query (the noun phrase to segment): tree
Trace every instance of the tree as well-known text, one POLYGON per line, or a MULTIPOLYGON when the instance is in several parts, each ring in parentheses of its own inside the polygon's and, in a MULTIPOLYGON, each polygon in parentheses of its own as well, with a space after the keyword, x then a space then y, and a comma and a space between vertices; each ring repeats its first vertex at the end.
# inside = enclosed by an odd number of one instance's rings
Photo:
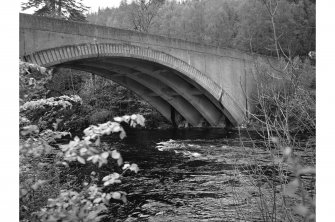
POLYGON ((76 21, 86 21, 86 16, 84 15, 88 10, 90 8, 83 5, 82 0, 29 0, 28 2, 24 3, 22 3, 22 9, 23 11, 31 8, 36 8, 35 12, 34 13, 35 15, 46 16, 65 19, 67 20, 76 21))
POLYGON ((234 40, 239 48, 250 51, 252 53, 270 54, 266 47, 273 44, 270 38, 272 35, 272 31, 270 27, 269 17, 265 8, 260 1, 254 0, 250 0, 244 2, 240 4, 238 8, 236 9, 239 16, 238 31, 236 38, 234 40))
POLYGON ((262 0, 263 4, 265 5, 271 20, 273 35, 273 37, 275 49, 277 56, 278 60, 280 58, 279 51, 278 42, 278 38, 276 24, 275 20, 276 14, 278 7, 278 0, 262 0))
POLYGON ((206 25, 206 36, 210 43, 218 46, 225 47, 235 47, 235 43, 234 40, 238 33, 239 16, 236 9, 240 2, 236 1, 224 0, 226 1, 218 0, 212 0, 204 2, 206 3, 204 12, 206 25))
POLYGON ((131 21, 134 30, 140 31, 143 32, 149 32, 149 29, 152 23, 153 19, 157 14, 159 8, 164 4, 165 0, 134 0, 129 6, 129 17, 131 21))
POLYGON ((193 0, 175 1, 177 0, 166 1, 160 5, 156 5, 156 8, 150 5, 162 1, 146 0, 135 0, 130 3, 123 0, 119 8, 105 9, 99 12, 88 15, 88 21, 98 24, 153 33, 166 36, 211 44, 222 47, 230 47, 257 53, 274 56, 281 56, 294 57, 298 55, 306 57, 309 51, 315 51, 315 1, 311 0, 250 0, 246 1, 226 0, 193 0))

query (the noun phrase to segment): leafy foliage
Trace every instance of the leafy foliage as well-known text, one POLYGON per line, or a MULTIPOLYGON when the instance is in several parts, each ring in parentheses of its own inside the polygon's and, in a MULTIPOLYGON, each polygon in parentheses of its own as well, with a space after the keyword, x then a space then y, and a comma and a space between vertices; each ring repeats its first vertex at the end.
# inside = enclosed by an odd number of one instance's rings
MULTIPOLYGON (((239 1, 231 0, 217 0, 195 1, 187 0, 189 1, 166 1, 154 10, 155 15, 144 10, 143 3, 148 4, 155 1, 137 1, 129 4, 122 2, 119 8, 109 8, 87 15, 88 21, 97 24, 142 31, 171 37, 198 41, 222 47, 232 47, 255 53, 260 53, 270 55, 275 55, 275 50, 273 42, 273 33, 271 19, 269 15, 265 4, 258 0, 239 1), (137 16, 152 16, 149 25, 141 25, 142 18, 137 16)), ((307 56, 309 51, 315 51, 315 1, 305 0, 299 0, 295 1, 287 0, 271 0, 271 2, 278 2, 278 6, 274 18, 275 19, 278 42, 284 53, 293 57, 297 55, 303 56, 307 56)))
POLYGON ((129 18, 128 19, 130 20, 134 30, 140 31, 143 32, 148 32, 154 18, 157 14, 159 9, 163 4, 165 0, 135 0, 129 5, 128 14, 129 18))
POLYGON ((23 115, 29 119, 32 124, 37 124, 42 130, 55 128, 55 125, 60 128, 59 124, 63 124, 64 121, 69 118, 74 112, 80 108, 82 101, 79 96, 61 96, 59 97, 52 97, 47 99, 43 99, 31 101, 24 103, 20 108, 21 115, 23 115))
POLYGON ((40 99, 45 97, 47 93, 45 86, 51 79, 52 75, 51 71, 46 69, 46 68, 38 66, 37 65, 24 62, 20 61, 19 64, 19 87, 20 105, 26 103, 24 102, 30 101, 34 99, 40 99))
MULTIPOLYGON (((126 193, 121 191, 104 192, 102 188, 121 182, 123 173, 110 172, 110 174, 103 177, 104 187, 98 186, 99 180, 95 172, 92 172, 90 182, 84 182, 84 187, 73 190, 69 184, 60 182, 62 175, 72 168, 71 164, 77 162, 82 165, 97 164, 99 168, 106 164, 112 160, 116 161, 118 166, 125 172, 129 170, 137 173, 140 168, 135 164, 124 163, 121 155, 116 149, 104 146, 101 142, 101 137, 105 135, 109 135, 117 132, 122 140, 126 135, 125 131, 120 123, 124 122, 132 127, 141 126, 145 126, 143 116, 138 114, 129 116, 115 117, 115 122, 110 121, 103 124, 93 125, 85 130, 83 138, 76 137, 67 144, 59 144, 59 139, 65 136, 72 136, 67 132, 56 131, 61 120, 56 120, 53 124, 51 129, 41 129, 38 125, 30 125, 38 120, 38 115, 49 119, 50 124, 54 121, 52 113, 60 113, 64 110, 70 109, 76 105, 80 106, 82 101, 80 97, 76 96, 60 96, 62 97, 51 98, 25 102, 20 108, 20 120, 25 122, 21 123, 20 140, 20 214, 21 218, 31 217, 26 212, 36 212, 32 215, 43 221, 100 221, 108 209, 110 199, 116 199, 127 203, 126 193), (42 170, 43 174, 38 172, 42 170)), ((24 75, 29 67, 35 68, 38 70, 44 70, 37 66, 31 64, 21 63, 20 69, 24 75)), ((23 87, 30 87, 29 81, 20 81, 23 87)), ((28 95, 30 90, 25 90, 28 95)))
POLYGON ((95 185, 93 185, 88 187, 83 191, 79 193, 75 191, 62 190, 58 198, 53 199, 49 199, 47 207, 41 209, 39 212, 35 213, 41 221, 79 221, 96 222, 101 220, 105 216, 101 215, 99 216, 100 213, 107 210, 106 205, 111 198, 111 195, 102 193, 100 189, 95 185))
POLYGON ((85 15, 84 15, 88 10, 89 8, 83 5, 82 0, 29 0, 28 2, 24 3, 22 3, 22 10, 24 10, 32 8, 36 8, 35 12, 33 13, 36 15, 60 18, 73 21, 86 21, 85 15))
POLYGON ((53 72, 52 78, 47 82, 45 86, 51 92, 48 92, 47 97, 52 97, 64 95, 80 95, 80 92, 86 81, 88 81, 89 77, 87 73, 82 71, 75 70, 62 68, 54 68, 52 74, 53 72))
POLYGON ((315 210, 316 206, 315 199, 315 192, 309 193, 304 186, 304 183, 301 177, 308 175, 315 176, 316 172, 315 167, 309 166, 304 166, 300 163, 300 159, 296 155, 295 156, 291 147, 284 147, 277 143, 281 150, 282 150, 283 156, 282 158, 284 162, 288 164, 289 168, 293 174, 293 179, 283 187, 283 192, 282 192, 285 197, 291 197, 296 198, 301 200, 299 204, 293 207, 294 212, 303 217, 305 221, 315 221, 315 215, 316 211, 315 210))

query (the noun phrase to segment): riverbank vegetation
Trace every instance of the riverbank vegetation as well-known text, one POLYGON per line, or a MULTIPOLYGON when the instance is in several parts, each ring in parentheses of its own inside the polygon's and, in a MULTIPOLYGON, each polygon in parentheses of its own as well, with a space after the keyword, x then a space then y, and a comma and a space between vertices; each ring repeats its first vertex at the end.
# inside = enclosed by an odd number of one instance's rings
MULTIPOLYGON (((261 148, 271 155, 271 163, 267 166, 270 168, 264 168, 263 160, 255 158, 251 161, 252 165, 248 165, 246 168, 252 169, 252 175, 248 179, 248 183, 257 190, 257 206, 263 221, 274 221, 278 220, 287 221, 315 221, 315 196, 316 192, 315 187, 315 173, 316 125, 315 74, 315 67, 311 65, 309 61, 302 61, 298 56, 294 59, 282 60, 278 61, 280 65, 275 68, 267 63, 257 63, 257 96, 253 99, 256 106, 256 112, 250 115, 247 131, 251 129, 255 132, 262 138, 262 142, 254 141, 250 136, 250 141, 245 142, 241 140, 241 145, 244 146, 251 141, 253 148, 261 148)), ((239 213, 247 218, 248 212, 242 212, 239 213)))
POLYGON ((117 117, 103 124, 92 125, 84 130, 82 138, 77 136, 73 138, 69 132, 59 130, 66 129, 71 117, 82 105, 82 99, 78 96, 64 96, 45 98, 47 91, 44 86, 50 81, 51 71, 37 65, 20 62, 20 187, 20 221, 99 221, 106 216, 107 207, 112 198, 127 203, 126 192, 115 190, 126 172, 131 171, 137 173, 139 169, 137 164, 124 162, 122 157, 118 150, 102 142, 100 137, 116 133, 122 140, 126 135, 123 125, 127 123, 130 127, 145 126, 143 115, 137 115, 117 117), (61 142, 64 137, 71 138, 70 142, 61 142))

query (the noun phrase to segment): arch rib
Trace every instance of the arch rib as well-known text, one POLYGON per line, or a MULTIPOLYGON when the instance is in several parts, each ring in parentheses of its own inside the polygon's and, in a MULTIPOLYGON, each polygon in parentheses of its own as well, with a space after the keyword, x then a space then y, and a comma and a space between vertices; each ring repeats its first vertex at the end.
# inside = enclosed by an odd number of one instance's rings
POLYGON ((194 81, 198 84, 218 101, 225 107, 226 112, 224 113, 235 126, 243 121, 245 113, 242 105, 240 105, 220 86, 198 70, 181 60, 168 54, 151 49, 127 44, 98 43, 100 44, 81 44, 77 45, 63 46, 46 50, 35 52, 29 55, 23 57, 24 61, 35 63, 42 66, 48 67, 75 60, 96 57, 125 57, 136 58, 155 62, 176 70, 185 75, 190 79, 194 81))
POLYGON ((202 118, 200 113, 186 101, 179 97, 171 96, 163 90, 161 89, 162 83, 155 79, 143 74, 139 75, 135 74, 136 70, 132 70, 128 68, 122 67, 111 67, 111 64, 101 62, 97 63, 87 62, 86 61, 81 63, 76 63, 72 65, 74 67, 90 68, 93 70, 96 68, 101 71, 102 70, 107 72, 112 71, 111 73, 118 73, 111 76, 114 80, 122 79, 123 76, 127 76, 127 78, 131 79, 146 87, 151 90, 157 95, 163 98, 167 102, 173 106, 178 112, 180 114, 190 123, 194 126, 201 126, 203 122, 203 118, 202 118), (123 74, 122 76, 118 75, 118 74, 123 74))
POLYGON ((124 77, 122 78, 114 78, 113 76, 113 72, 106 70, 94 68, 87 67, 85 66, 77 65, 75 66, 70 66, 67 68, 71 68, 83 71, 87 71, 111 80, 133 91, 134 92, 158 110, 168 121, 172 122, 171 117, 171 107, 169 103, 159 97, 155 97, 151 96, 150 95, 152 91, 141 85, 135 81, 124 77))

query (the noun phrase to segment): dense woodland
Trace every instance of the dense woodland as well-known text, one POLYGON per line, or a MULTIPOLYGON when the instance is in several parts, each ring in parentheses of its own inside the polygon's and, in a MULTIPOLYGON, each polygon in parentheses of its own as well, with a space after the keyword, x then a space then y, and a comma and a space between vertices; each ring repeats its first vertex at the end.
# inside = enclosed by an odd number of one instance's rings
POLYGON ((306 56, 311 51, 315 51, 315 1, 311 0, 280 0, 276 1, 258 0, 189 0, 179 1, 171 0, 134 1, 132 2, 123 0, 119 8, 110 8, 102 9, 95 13, 87 15, 87 20, 91 23, 108 26, 134 30, 172 37, 207 43, 221 47, 229 47, 255 53, 259 53, 269 55, 276 55, 276 47, 274 43, 274 27, 276 32, 277 45, 279 49, 289 57, 302 56, 306 56))

